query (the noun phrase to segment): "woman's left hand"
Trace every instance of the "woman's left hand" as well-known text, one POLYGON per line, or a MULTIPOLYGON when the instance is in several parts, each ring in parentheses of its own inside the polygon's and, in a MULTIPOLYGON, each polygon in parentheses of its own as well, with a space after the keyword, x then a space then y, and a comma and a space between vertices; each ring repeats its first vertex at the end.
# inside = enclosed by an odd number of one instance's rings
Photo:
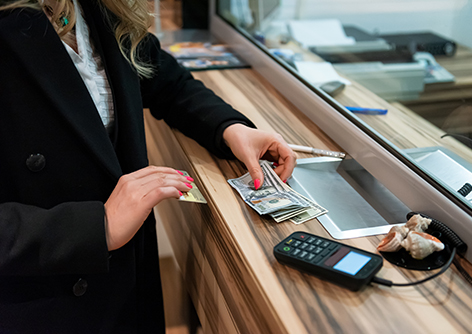
POLYGON ((281 135, 250 128, 242 124, 234 124, 226 128, 223 133, 223 137, 226 143, 236 157, 245 164, 254 182, 255 189, 258 189, 264 182, 264 176, 258 161, 262 159, 274 162, 278 164, 274 171, 285 182, 292 173, 296 163, 296 155, 284 140, 281 135))

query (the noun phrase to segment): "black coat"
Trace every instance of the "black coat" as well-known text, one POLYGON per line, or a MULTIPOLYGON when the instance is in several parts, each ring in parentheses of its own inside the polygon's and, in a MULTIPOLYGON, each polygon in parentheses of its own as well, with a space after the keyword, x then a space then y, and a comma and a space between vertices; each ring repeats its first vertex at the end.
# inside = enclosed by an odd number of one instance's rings
POLYGON ((118 251, 108 252, 104 232, 104 204, 121 175, 147 166, 142 107, 149 107, 153 115, 193 138, 217 155, 223 156, 228 152, 217 144, 223 127, 232 122, 243 122, 252 126, 251 122, 222 101, 178 65, 169 55, 162 51, 156 38, 151 36, 146 39, 142 54, 156 66, 157 76, 142 81, 120 53, 112 32, 94 1, 80 0, 95 48, 101 53, 113 94, 116 120, 114 137, 109 138, 87 89, 54 29, 44 13, 26 9, 0 12, 0 333, 131 333, 135 332, 164 333, 164 323, 154 219, 150 217, 132 240, 118 251))

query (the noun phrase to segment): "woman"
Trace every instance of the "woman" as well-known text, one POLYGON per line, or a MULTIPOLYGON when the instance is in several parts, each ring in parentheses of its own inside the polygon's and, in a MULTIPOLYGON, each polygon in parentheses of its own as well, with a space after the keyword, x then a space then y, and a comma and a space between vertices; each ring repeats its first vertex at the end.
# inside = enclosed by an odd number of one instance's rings
POLYGON ((258 188, 264 179, 257 160, 262 157, 278 162, 277 172, 283 180, 290 176, 295 164, 294 154, 280 136, 256 130, 251 122, 217 97, 161 50, 156 38, 146 34, 148 18, 146 0, 50 0, 38 3, 26 0, 0 1, 0 333, 165 333, 153 209, 162 200, 179 197, 182 192, 189 190, 188 181, 179 171, 165 167, 147 167, 142 108, 150 108, 153 115, 193 138, 219 157, 230 158, 235 156, 245 163, 258 188))

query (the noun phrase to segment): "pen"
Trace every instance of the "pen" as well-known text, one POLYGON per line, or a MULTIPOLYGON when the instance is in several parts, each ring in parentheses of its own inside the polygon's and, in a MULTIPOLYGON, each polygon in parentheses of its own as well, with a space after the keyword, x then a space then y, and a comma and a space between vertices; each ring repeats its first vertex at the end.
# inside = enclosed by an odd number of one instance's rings
POLYGON ((387 113, 387 109, 366 108, 361 107, 357 107, 345 106, 346 109, 354 113, 364 114, 369 115, 383 115, 387 113))
POLYGON ((311 147, 303 146, 298 145, 288 144, 289 146, 292 150, 306 153, 317 154, 327 156, 340 158, 344 158, 346 154, 342 152, 338 152, 334 151, 324 150, 311 147))

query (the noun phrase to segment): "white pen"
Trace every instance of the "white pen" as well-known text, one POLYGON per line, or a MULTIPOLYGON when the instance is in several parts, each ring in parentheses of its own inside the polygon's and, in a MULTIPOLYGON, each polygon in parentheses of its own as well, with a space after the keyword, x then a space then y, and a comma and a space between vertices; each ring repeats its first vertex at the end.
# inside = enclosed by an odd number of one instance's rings
POLYGON ((340 158, 344 158, 346 154, 342 152, 331 151, 327 150, 319 149, 311 147, 298 145, 288 144, 291 149, 295 151, 307 153, 316 154, 327 156, 340 158))

